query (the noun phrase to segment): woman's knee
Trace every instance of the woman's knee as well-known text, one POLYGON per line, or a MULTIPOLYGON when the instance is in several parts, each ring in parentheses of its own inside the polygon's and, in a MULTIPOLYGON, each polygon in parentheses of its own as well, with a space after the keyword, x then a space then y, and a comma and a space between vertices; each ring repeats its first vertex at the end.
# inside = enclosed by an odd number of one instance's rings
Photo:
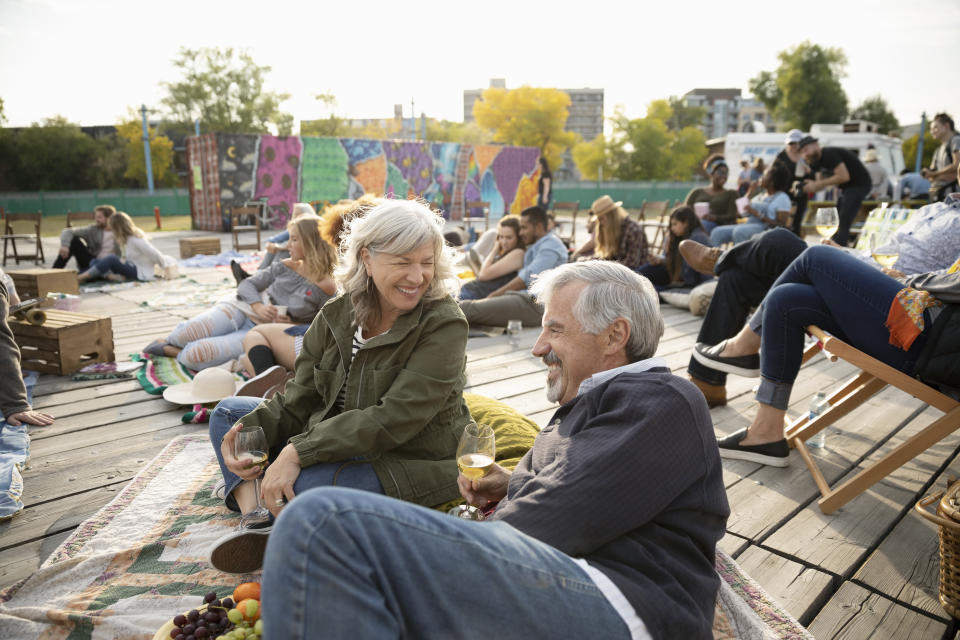
POLYGON ((244 352, 248 351, 253 347, 258 345, 269 346, 269 342, 265 336, 259 331, 258 327, 255 327, 242 337, 242 344, 244 352))

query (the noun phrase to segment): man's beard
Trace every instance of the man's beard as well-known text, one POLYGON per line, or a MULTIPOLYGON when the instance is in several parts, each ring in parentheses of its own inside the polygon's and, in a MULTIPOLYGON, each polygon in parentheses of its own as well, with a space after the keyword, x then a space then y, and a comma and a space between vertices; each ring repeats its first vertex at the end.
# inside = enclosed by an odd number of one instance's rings
MULTIPOLYGON (((562 375, 558 375, 556 379, 551 381, 548 369, 548 377, 545 386, 546 397, 550 403, 559 403, 562 393, 562 375)), ((545 365, 560 364, 560 360, 552 350, 541 358, 545 365)))

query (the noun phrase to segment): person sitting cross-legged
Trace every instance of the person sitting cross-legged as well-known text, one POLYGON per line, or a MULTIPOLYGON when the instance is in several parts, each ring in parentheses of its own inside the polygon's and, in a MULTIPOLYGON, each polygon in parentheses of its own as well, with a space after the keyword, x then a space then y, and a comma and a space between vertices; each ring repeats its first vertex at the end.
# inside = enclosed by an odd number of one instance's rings
POLYGON ((663 330, 657 294, 647 279, 610 260, 567 264, 545 273, 532 288, 545 307, 542 330, 532 352, 547 364, 547 398, 562 404, 512 473, 495 464, 479 481, 458 477, 461 494, 474 505, 500 502, 486 522, 471 522, 371 493, 327 486, 300 494, 279 516, 267 546, 262 584, 264 637, 311 638, 322 628, 324 638, 544 638, 558 635, 575 638, 711 638, 719 579, 714 567, 716 543, 722 537, 729 511, 707 405, 693 384, 671 374, 663 360, 653 357, 663 330))

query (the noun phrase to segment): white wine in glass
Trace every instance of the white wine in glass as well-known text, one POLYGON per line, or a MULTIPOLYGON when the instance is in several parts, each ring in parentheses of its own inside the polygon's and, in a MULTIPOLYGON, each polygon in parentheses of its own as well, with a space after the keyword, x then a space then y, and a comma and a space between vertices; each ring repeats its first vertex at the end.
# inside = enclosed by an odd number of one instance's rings
MULTIPOLYGON (((256 466, 260 468, 261 475, 267 465, 269 450, 268 444, 263 429, 258 426, 250 428, 245 428, 237 433, 235 444, 235 457, 249 467, 256 466)), ((252 520, 265 519, 269 517, 269 511, 262 504, 260 493, 260 476, 258 475, 255 480, 256 509, 252 512, 243 515, 244 520, 252 520)))
POLYGON ((886 268, 892 268, 899 258, 899 246, 895 234, 889 230, 873 232, 869 238, 869 243, 871 254, 875 261, 882 266, 886 268))
MULTIPOLYGON (((480 479, 486 475, 494 464, 495 456, 495 437, 492 427, 471 422, 466 425, 459 442, 456 454, 457 465, 463 475, 472 481, 480 479)), ((462 505, 451 512, 461 518, 473 520, 483 520, 483 515, 474 505, 462 505)))
POLYGON ((837 232, 839 224, 838 210, 834 207, 827 207, 819 209, 815 215, 815 226, 818 233, 821 237, 830 238, 837 232))

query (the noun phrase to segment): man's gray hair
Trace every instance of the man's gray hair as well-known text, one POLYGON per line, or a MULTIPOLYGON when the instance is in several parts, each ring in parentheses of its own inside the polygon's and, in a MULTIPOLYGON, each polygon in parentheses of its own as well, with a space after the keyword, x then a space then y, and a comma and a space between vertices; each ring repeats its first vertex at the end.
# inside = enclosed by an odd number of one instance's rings
POLYGON ((587 283, 572 309, 573 316, 580 324, 584 332, 595 335, 608 327, 618 318, 624 318, 629 324, 630 334, 626 347, 626 354, 629 361, 634 362, 652 357, 664 332, 664 326, 657 293, 649 280, 619 263, 601 260, 593 260, 566 264, 540 274, 529 288, 541 304, 547 305, 554 292, 567 285, 577 282, 587 283))

